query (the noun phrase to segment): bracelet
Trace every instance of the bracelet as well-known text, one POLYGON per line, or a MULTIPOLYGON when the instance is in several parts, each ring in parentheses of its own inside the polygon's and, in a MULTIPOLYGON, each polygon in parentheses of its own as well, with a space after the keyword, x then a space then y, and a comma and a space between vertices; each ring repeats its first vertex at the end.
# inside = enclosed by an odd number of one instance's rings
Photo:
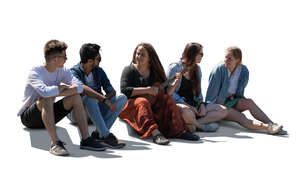
POLYGON ((205 103, 200 99, 198 99, 197 104, 197 109, 199 110, 201 106, 202 103, 205 103))

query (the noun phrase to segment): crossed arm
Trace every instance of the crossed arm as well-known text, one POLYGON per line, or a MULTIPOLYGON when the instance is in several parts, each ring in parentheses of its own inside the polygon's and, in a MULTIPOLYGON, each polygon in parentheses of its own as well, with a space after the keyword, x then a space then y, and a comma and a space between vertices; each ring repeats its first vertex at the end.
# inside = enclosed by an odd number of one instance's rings
MULTIPOLYGON (((114 112, 116 109, 116 105, 109 100, 106 100, 107 99, 111 98, 111 97, 115 96, 115 91, 110 93, 105 96, 95 91, 89 87, 85 85, 82 85, 83 89, 83 94, 89 97, 97 99, 99 102, 103 102, 105 100, 105 102, 103 103, 107 104, 110 109, 110 110, 114 112)), ((59 85, 58 88, 59 92, 58 96, 71 96, 79 93, 76 85, 59 85)))

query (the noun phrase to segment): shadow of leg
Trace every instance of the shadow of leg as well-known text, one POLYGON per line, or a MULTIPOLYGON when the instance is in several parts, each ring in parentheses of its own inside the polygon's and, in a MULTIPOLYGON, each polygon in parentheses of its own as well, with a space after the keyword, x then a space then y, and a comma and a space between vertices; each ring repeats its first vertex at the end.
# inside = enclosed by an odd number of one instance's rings
MULTIPOLYGON (((56 129, 58 135, 62 141, 66 143, 66 148, 69 152, 71 157, 83 157, 92 156, 102 158, 119 158, 122 156, 110 154, 115 152, 111 151, 104 151, 100 152, 84 150, 80 149, 79 145, 73 144, 73 143, 66 129, 61 127, 57 127, 56 129)), ((48 133, 45 129, 32 129, 24 128, 25 131, 29 132, 30 135, 31 145, 34 149, 35 148, 47 151, 49 151, 50 143, 50 137, 48 133)))

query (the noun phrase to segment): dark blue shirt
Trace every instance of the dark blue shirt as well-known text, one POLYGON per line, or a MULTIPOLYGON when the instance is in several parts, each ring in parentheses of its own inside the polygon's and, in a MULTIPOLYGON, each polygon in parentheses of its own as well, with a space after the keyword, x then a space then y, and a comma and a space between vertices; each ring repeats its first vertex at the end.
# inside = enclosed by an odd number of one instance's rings
MULTIPOLYGON (((116 91, 115 90, 112 86, 109 79, 104 71, 101 67, 95 67, 92 71, 94 83, 94 85, 89 87, 101 94, 103 94, 102 91, 102 87, 106 94, 116 91)), ((85 74, 83 68, 82 68, 80 63, 78 63, 78 64, 72 67, 71 70, 72 74, 85 85, 89 86, 88 85, 85 79, 85 74)))

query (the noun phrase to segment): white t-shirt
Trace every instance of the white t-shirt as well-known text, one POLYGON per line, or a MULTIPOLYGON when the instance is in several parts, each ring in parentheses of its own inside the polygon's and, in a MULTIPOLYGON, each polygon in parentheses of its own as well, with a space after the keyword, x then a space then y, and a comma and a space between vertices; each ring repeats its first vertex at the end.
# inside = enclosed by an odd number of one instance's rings
POLYGON ((77 87, 78 93, 82 93, 83 89, 81 82, 73 76, 70 70, 64 67, 65 68, 57 68, 54 72, 50 73, 45 67, 46 66, 38 66, 32 68, 26 81, 26 83, 23 100, 23 105, 18 113, 18 117, 19 116, 25 111, 25 109, 29 107, 34 103, 41 97, 45 97, 44 98, 56 96, 59 94, 58 86, 62 83, 66 84, 67 85, 77 85, 77 87))
POLYGON ((92 72, 91 71, 87 77, 85 74, 85 79, 88 86, 90 87, 94 87, 94 81, 92 72))
POLYGON ((234 71, 232 74, 229 70, 230 69, 226 69, 228 70, 229 81, 230 81, 228 90, 228 94, 230 95, 235 94, 238 86, 238 81, 240 76, 241 70, 242 68, 240 64, 234 71))

